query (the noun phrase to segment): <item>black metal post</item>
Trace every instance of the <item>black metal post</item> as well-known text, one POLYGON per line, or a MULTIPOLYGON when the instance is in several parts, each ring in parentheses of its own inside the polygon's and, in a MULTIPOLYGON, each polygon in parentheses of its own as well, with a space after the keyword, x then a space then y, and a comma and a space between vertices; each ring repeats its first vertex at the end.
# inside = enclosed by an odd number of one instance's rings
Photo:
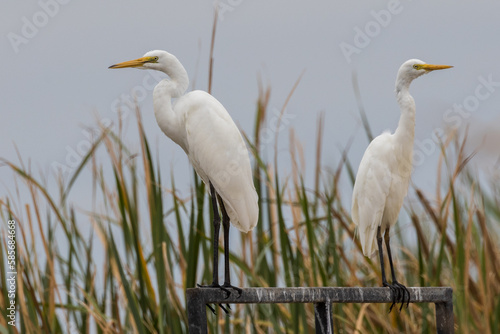
POLYGON ((188 316, 189 328, 189 334, 207 334, 207 323, 206 306, 206 302, 203 297, 205 296, 203 292, 207 290, 207 288, 196 288, 192 289, 187 289, 186 294, 188 316))
POLYGON ((447 293, 447 300, 443 302, 439 303, 435 303, 436 317, 436 325, 438 334, 443 334, 454 333, 454 322, 453 305, 453 301, 452 290, 450 289, 447 293))
POLYGON ((315 320, 316 334, 334 334, 333 326, 332 309, 332 304, 328 302, 321 302, 319 303, 315 303, 314 307, 315 311, 315 320))
MULTIPOLYGON (((332 303, 392 303, 390 289, 382 287, 371 288, 363 287, 318 287, 308 288, 295 287, 291 288, 249 288, 243 289, 241 295, 233 292, 228 298, 224 291, 216 288, 197 288, 187 289, 186 293, 188 313, 189 329, 189 334, 207 334, 207 323, 206 304, 217 304, 221 303, 236 304, 254 304, 265 303, 269 304, 284 303, 315 303, 316 333, 333 333, 332 308, 332 303)), ((436 320, 437 334, 449 334, 454 333, 453 306, 452 301, 452 289, 448 287, 408 287, 411 297, 410 303, 436 303, 436 320)))

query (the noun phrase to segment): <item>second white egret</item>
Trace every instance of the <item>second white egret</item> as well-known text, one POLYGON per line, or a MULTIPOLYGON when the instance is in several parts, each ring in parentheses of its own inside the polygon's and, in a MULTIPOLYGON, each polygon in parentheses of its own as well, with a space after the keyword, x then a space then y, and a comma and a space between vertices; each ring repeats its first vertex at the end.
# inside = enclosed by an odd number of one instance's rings
POLYGON ((398 72, 396 83, 396 98, 401 110, 401 115, 398 126, 394 134, 385 132, 372 140, 365 152, 358 169, 353 191, 351 212, 353 221, 357 226, 360 240, 364 255, 370 257, 377 251, 376 243, 378 247, 382 277, 382 285, 391 289, 393 296, 393 302, 390 311, 397 302, 401 302, 401 309, 404 303, 410 303, 410 294, 407 288, 396 280, 390 246, 390 229, 397 221, 399 213, 408 190, 412 167, 412 162, 415 127, 415 102, 409 92, 409 87, 412 81, 422 75, 432 71, 446 69, 452 67, 447 65, 431 65, 417 59, 411 59, 402 64, 398 72), (386 279, 382 246, 382 233, 384 237, 392 276, 392 284, 388 283, 386 279))

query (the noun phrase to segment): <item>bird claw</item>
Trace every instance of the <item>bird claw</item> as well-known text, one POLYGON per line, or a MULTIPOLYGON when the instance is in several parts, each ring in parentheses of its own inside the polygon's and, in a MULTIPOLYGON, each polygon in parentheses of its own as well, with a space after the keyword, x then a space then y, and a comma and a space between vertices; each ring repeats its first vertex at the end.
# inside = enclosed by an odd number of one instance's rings
POLYGON ((222 286, 220 286, 218 287, 226 293, 226 295, 225 299, 228 299, 230 297, 231 293, 228 289, 222 286))
POLYGON ((222 285, 211 283, 213 284, 207 285, 202 285, 198 284, 196 285, 200 288, 216 288, 220 289, 226 293, 226 295, 225 299, 229 298, 229 297, 231 294, 230 290, 229 290, 224 286, 220 286, 222 285))
MULTIPOLYGON (((228 299, 231 294, 231 291, 227 288, 232 288, 238 291, 239 293, 238 299, 240 295, 241 297, 241 291, 243 291, 239 288, 237 288, 227 284, 222 285, 211 283, 213 284, 207 285, 202 285, 198 284, 196 285, 200 288, 216 288, 220 289, 225 292, 226 296, 225 299, 228 299)), ((226 314, 230 314, 231 309, 229 305, 230 304, 226 304, 227 308, 222 305, 221 303, 217 304, 226 314)), ((212 312, 215 316, 216 313, 214 308, 208 304, 205 305, 212 311, 212 312)))
POLYGON ((407 294, 408 298, 406 300, 407 308, 408 308, 411 297, 410 293, 406 286, 405 286, 397 281, 394 281, 393 284, 394 285, 398 287, 402 294, 401 303, 401 305, 399 309, 401 311, 405 303, 405 298, 407 294))
POLYGON ((211 311, 215 316, 216 314, 216 313, 215 309, 211 306, 209 305, 211 304, 206 304, 206 305, 211 311))
POLYGON ((391 292, 392 299, 392 303, 389 309, 389 313, 391 312, 398 299, 399 295, 399 293, 396 288, 392 285, 386 282, 383 282, 383 286, 385 287, 389 287, 391 292))
MULTIPOLYGON (((228 303, 227 305, 226 303, 227 309, 221 304, 217 304, 227 315, 231 314, 231 309, 228 303)), ((206 305, 211 311, 214 315, 216 315, 216 311, 215 310, 210 304, 206 304, 206 305)))
POLYGON ((382 282, 384 287, 389 287, 391 291, 392 299, 392 303, 389 309, 389 313, 390 313, 395 305, 399 302, 401 302, 401 307, 400 305, 399 311, 401 311, 403 307, 403 306, 406 302, 408 308, 408 306, 410 301, 410 293, 408 289, 402 284, 397 281, 393 281, 392 285, 386 282, 382 282), (406 296, 408 296, 407 300, 406 296))
POLYGON ((224 283, 222 286, 222 287, 232 289, 237 291, 238 293, 238 297, 236 298, 240 298, 242 294, 243 290, 241 288, 234 286, 229 283, 224 283))
POLYGON ((227 315, 231 314, 231 309, 227 303, 226 305, 228 309, 225 308, 222 304, 218 304, 218 305, 227 315))

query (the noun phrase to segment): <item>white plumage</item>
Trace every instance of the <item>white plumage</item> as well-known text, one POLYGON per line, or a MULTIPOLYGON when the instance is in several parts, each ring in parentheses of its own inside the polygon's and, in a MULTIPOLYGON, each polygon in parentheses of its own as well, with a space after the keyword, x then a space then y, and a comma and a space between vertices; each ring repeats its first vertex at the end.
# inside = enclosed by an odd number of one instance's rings
POLYGON ((190 161, 198 174, 207 185, 211 182, 217 192, 223 200, 228 214, 233 225, 243 232, 248 232, 256 226, 258 218, 258 197, 254 186, 248 152, 243 139, 238 129, 225 109, 215 98, 203 91, 194 91, 184 96, 177 102, 176 107, 180 110, 185 110, 185 125, 187 140, 187 153, 190 161))
POLYGON ((401 208, 408 189, 411 170, 411 149, 405 152, 405 146, 398 143, 395 135, 387 132, 374 139, 370 144, 365 152, 359 167, 353 194, 352 219, 357 226, 360 240, 365 256, 373 256, 377 250, 376 246, 376 234, 378 226, 384 231, 389 227, 396 223, 401 208))
POLYGON ((110 68, 120 68, 131 67, 156 70, 166 73, 169 78, 162 80, 154 89, 153 97, 155 117, 161 130, 184 150, 197 173, 210 190, 214 215, 214 281, 209 287, 219 287, 228 293, 227 287, 237 289, 241 294, 241 289, 231 286, 229 270, 229 221, 242 232, 249 232, 256 226, 259 214, 258 196, 254 187, 248 151, 240 132, 223 105, 211 95, 203 91, 196 90, 183 95, 188 88, 189 80, 185 69, 176 57, 165 51, 156 50, 148 52, 140 58, 110 66, 110 68), (221 209, 224 232, 225 256, 225 281, 222 287, 217 283, 219 230, 221 224, 217 202, 221 209), (173 106, 172 99, 177 99, 173 106))
POLYGON ((410 294, 407 288, 397 281, 393 264, 390 246, 390 229, 397 221, 399 213, 408 190, 412 167, 413 146, 415 129, 415 102, 409 92, 409 86, 414 79, 430 71, 444 69, 452 67, 445 65, 433 65, 427 64, 420 60, 414 59, 405 62, 399 69, 396 81, 396 98, 401 110, 401 115, 398 126, 394 134, 386 132, 375 138, 368 146, 361 161, 356 178, 353 191, 351 216, 353 221, 357 226, 360 242, 365 256, 371 257, 378 249, 381 267, 382 285, 391 289, 393 300, 389 313, 397 301, 401 301, 401 309, 405 303, 410 304, 410 294), (382 234, 385 242, 391 269, 392 283, 387 282, 385 273, 382 246, 382 234))
POLYGON ((158 70, 167 74, 170 78, 161 81, 155 88, 153 95, 155 117, 162 131, 185 151, 192 165, 198 174, 208 187, 210 181, 223 200, 228 214, 233 225, 243 232, 249 232, 256 226, 258 218, 258 197, 254 187, 248 151, 240 132, 227 111, 219 101, 204 91, 196 90, 183 95, 188 87, 189 81, 187 73, 182 65, 175 56, 165 51, 156 50, 147 52, 142 58, 110 66, 114 68, 133 67, 137 68, 158 70), (176 104, 172 105, 172 99, 177 98, 176 104))
POLYGON ((408 189, 411 174, 415 123, 415 101, 409 93, 410 83, 416 78, 433 70, 448 68, 451 66, 439 65, 429 65, 420 60, 412 59, 404 63, 399 69, 396 82, 396 98, 401 110, 401 115, 398 127, 394 134, 385 132, 373 140, 366 150, 359 166, 353 191, 351 214, 353 221, 357 226, 361 245, 366 256, 372 256, 376 251, 376 233, 379 226, 384 231, 396 223, 401 208, 408 189))

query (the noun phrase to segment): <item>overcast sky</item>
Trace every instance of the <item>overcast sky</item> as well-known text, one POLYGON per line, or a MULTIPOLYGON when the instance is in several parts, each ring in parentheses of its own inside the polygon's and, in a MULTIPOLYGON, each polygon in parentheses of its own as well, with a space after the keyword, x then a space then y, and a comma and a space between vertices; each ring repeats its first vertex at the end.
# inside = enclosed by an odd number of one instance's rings
MULTIPOLYGON (((334 168, 339 162, 339 149, 355 137, 349 156, 356 167, 368 143, 360 124, 351 76, 354 70, 357 74, 363 103, 375 135, 397 126, 399 110, 394 97, 394 82, 398 68, 407 59, 418 58, 430 63, 455 65, 453 69, 429 74, 412 83, 411 92, 417 102, 416 151, 420 152, 412 180, 420 187, 434 189, 433 178, 438 151, 432 141, 433 130, 470 123, 472 135, 478 138, 487 131, 500 132, 500 85, 499 2, 457 1, 302 1, 222 0, 215 46, 213 95, 222 102, 242 130, 252 133, 259 75, 271 88, 270 113, 279 110, 300 73, 304 75, 288 106, 286 128, 280 137, 283 160, 282 170, 286 172, 288 130, 294 127, 306 153, 308 171, 312 171, 317 117, 321 112, 325 113, 323 158, 324 166, 334 168)), ((154 121, 151 86, 157 78, 150 73, 133 69, 109 70, 108 66, 117 62, 134 59, 153 49, 163 49, 175 54, 184 65, 197 89, 207 89, 208 58, 214 7, 212 1, 102 1, 52 0, 26 1, 4 0, 0 6, 1 55, 0 68, 0 157, 17 162, 15 146, 34 171, 50 174, 54 165, 71 167, 89 145, 85 127, 96 125, 96 118, 117 121, 116 109, 120 105, 127 112, 126 98, 137 95, 148 134, 161 154, 164 175, 170 175, 170 167, 180 174, 188 162, 182 150, 165 138, 154 121)), ((12 174, 6 167, 0 167, 0 195, 13 190, 12 174)), ((498 149, 489 151, 491 159, 485 158, 481 171, 488 173, 499 169, 494 164, 500 154, 498 149)), ((138 147, 133 126, 129 126, 131 147, 138 147)), ((179 187, 188 187, 188 178, 179 187)), ((274 144, 269 142, 270 156, 274 144)), ((129 112, 128 122, 134 121, 129 112)))

